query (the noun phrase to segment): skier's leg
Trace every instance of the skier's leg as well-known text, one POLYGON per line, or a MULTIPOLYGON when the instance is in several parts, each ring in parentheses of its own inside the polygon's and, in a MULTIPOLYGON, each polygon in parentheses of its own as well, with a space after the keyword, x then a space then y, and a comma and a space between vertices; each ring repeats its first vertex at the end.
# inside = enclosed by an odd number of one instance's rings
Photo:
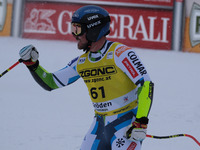
POLYGON ((91 134, 94 129, 95 129, 96 121, 96 117, 94 117, 94 119, 86 135, 85 136, 81 146, 80 150, 88 150, 92 149, 92 146, 96 137, 96 135, 92 134, 91 134))
POLYGON ((94 120, 90 128, 85 137, 81 146, 81 150, 111 150, 111 149, 110 145, 107 144, 104 133, 104 116, 100 116, 99 115, 95 116, 94 120))

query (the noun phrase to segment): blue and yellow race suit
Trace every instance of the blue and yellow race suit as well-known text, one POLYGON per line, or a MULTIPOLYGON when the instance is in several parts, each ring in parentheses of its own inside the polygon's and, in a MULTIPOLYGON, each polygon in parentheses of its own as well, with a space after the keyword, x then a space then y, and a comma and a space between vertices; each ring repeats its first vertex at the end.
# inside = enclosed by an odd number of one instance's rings
POLYGON ((152 101, 153 93, 153 84, 151 81, 146 69, 137 54, 132 48, 117 42, 106 41, 103 47, 97 53, 88 52, 74 59, 64 68, 53 73, 48 72, 37 63, 37 67, 30 69, 31 74, 40 85, 48 91, 63 87, 72 83, 81 77, 82 77, 88 89, 90 97, 94 106, 95 114, 94 120, 81 146, 81 150, 115 150, 119 149, 136 150, 141 150, 141 143, 137 141, 132 142, 124 138, 125 128, 137 118, 146 117, 148 116, 152 101))

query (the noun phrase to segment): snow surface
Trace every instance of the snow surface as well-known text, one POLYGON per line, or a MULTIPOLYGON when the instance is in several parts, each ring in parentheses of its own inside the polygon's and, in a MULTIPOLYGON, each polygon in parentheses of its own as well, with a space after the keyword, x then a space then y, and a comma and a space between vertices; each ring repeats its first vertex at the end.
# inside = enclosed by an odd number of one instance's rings
MULTIPOLYGON (((78 150, 87 131, 93 119, 93 108, 88 93, 87 89, 82 79, 69 86, 50 92, 43 90, 33 79, 28 70, 23 64, 20 64, 1 78, 0 79, 0 150, 78 150)), ((200 87, 200 54, 192 53, 138 49, 136 50, 146 67, 155 85, 154 99, 150 115, 150 120, 148 128, 148 134, 159 135, 167 135, 185 133, 192 135, 200 141, 200 87)), ((7 69, 19 59, 18 53, 21 48, 29 44, 33 44, 38 50, 40 54, 40 63, 48 72, 53 72, 65 66, 71 60, 77 56, 81 55, 82 51, 77 50, 76 43, 72 42, 62 41, 36 40, 5 37, 0 37, 0 73, 7 69)), ((200 148, 192 139, 185 137, 161 140, 148 138, 144 141, 142 150, 197 150, 200 148)))

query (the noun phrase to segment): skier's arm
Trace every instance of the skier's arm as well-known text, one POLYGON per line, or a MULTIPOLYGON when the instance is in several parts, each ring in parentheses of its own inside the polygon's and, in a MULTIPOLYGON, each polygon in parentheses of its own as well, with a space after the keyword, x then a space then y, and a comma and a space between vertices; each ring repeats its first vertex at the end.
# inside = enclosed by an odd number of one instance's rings
POLYGON ((123 45, 120 45, 116 48, 115 53, 115 62, 120 69, 124 72, 137 87, 137 97, 138 105, 136 117, 136 120, 129 126, 125 136, 129 139, 132 140, 137 140, 142 141, 146 136, 146 130, 148 122, 148 115, 151 107, 153 96, 153 91, 154 85, 149 76, 144 66, 139 58, 136 54, 134 50, 130 48, 123 45))
POLYGON ((40 85, 45 89, 49 91, 52 91, 50 90, 54 89, 58 87, 54 84, 53 85, 52 75, 44 70, 40 65, 39 67, 39 60, 38 62, 39 53, 36 48, 32 45, 28 45, 21 49, 19 53, 20 56, 23 61, 23 63, 27 66, 31 73, 33 77, 39 85, 40 85), (45 74, 46 78, 45 79, 45 81, 42 77, 41 73, 45 74), (46 81, 48 80, 48 83, 52 83, 52 86, 48 85, 46 81))
POLYGON ((130 125, 129 125, 125 134, 126 138, 132 141, 137 140, 137 141, 141 141, 145 139, 146 138, 147 126, 149 120, 148 117, 149 112, 151 107, 153 96, 153 90, 154 86, 152 82, 150 81, 145 81, 143 85, 138 88, 138 108, 135 121, 130 125))
POLYGON ((38 60, 39 54, 35 47, 31 45, 29 45, 21 49, 19 53, 21 58, 23 61, 23 62, 28 68, 36 82, 42 87, 46 90, 50 91, 67 85, 72 83, 76 81, 79 77, 78 72, 77 74, 76 69, 72 69, 75 68, 76 68, 76 64, 74 60, 76 60, 79 58, 74 59, 68 66, 56 72, 52 73, 47 72, 44 68, 39 65, 39 61, 38 60), (74 65, 73 68, 72 67, 72 65, 74 65), (73 62, 75 63, 72 63, 73 62))
POLYGON ((153 83, 150 78, 145 68, 140 59, 132 48, 127 47, 123 45, 120 45, 116 48, 115 53, 115 62, 120 69, 124 72, 137 87, 138 88, 137 92, 138 102, 138 108, 136 116, 136 118, 147 117, 149 117, 148 116, 151 106, 153 95, 153 83))
POLYGON ((38 84, 46 90, 50 91, 58 88, 63 87, 70 84, 74 82, 80 77, 76 71, 70 66, 70 64, 65 67, 64 68, 53 73, 50 73, 46 71, 43 67, 39 65, 39 61, 38 60, 34 68, 34 66, 27 66, 29 69, 33 77, 38 84))
POLYGON ((153 82, 149 81, 145 81, 143 85, 139 87, 137 92, 138 96, 138 109, 137 113, 136 118, 148 117, 148 116, 151 106, 153 98, 153 94, 154 86, 153 82))
POLYGON ((58 87, 54 81, 53 76, 53 74, 48 72, 42 67, 39 65, 39 61, 37 59, 37 61, 34 65, 28 66, 27 66, 31 74, 37 83, 46 90, 50 91, 54 89, 57 89, 58 87))

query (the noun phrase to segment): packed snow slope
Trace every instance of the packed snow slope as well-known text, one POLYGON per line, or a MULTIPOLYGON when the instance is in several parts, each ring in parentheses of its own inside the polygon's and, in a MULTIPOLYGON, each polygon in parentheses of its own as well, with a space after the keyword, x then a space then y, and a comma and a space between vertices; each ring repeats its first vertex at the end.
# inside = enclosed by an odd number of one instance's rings
MULTIPOLYGON (((92 104, 89 97, 87 89, 82 79, 66 87, 49 92, 44 90, 34 81, 27 68, 22 64, 20 64, 0 78, 0 150, 78 150, 85 135, 93 119, 94 114, 92 104)), ((200 141, 200 54, 194 53, 137 49, 136 51, 145 65, 155 85, 154 99, 149 118, 150 120, 148 127, 148 134, 159 135, 157 136, 185 133, 192 135, 200 141)), ((0 73, 7 69, 19 59, 18 53, 21 48, 27 45, 32 44, 37 48, 40 54, 39 60, 41 65, 49 72, 53 72, 66 66, 70 60, 84 53, 78 50, 75 42, 60 41, 34 40, 6 37, 0 37, 0 73)), ((146 138, 143 144, 142 150, 197 150, 200 148, 192 139, 185 137, 180 137, 176 138, 161 140, 146 138)))

